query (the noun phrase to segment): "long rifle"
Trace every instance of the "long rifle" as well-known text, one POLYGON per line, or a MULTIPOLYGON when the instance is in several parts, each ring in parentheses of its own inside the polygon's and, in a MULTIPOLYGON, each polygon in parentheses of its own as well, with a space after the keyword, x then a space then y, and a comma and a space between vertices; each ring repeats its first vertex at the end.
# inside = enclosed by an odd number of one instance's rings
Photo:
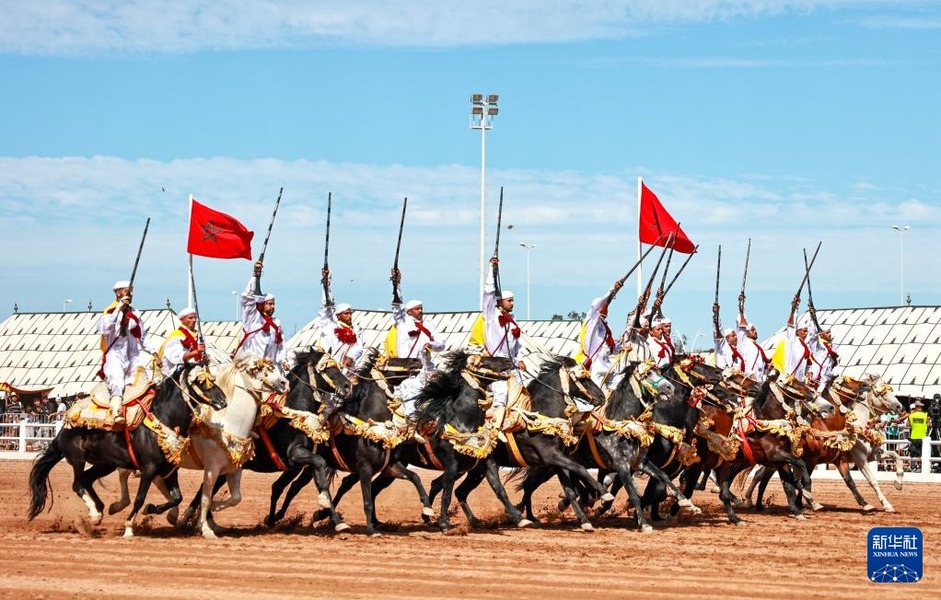
POLYGON ((328 260, 329 246, 330 222, 332 202, 332 191, 328 195, 328 202, 326 224, 325 247, 322 282, 325 298, 325 302, 327 306, 333 306, 334 302, 330 292, 330 283, 328 274, 329 268, 328 260))
POLYGON ((693 252, 689 254, 687 258, 681 266, 666 288, 664 292, 664 296, 668 294, 670 290, 681 274, 686 267, 693 256, 698 250, 699 245, 695 245, 693 252))
POLYGON ((804 276, 798 289, 796 295, 795 293, 795 298, 799 300, 802 291, 805 284, 808 280, 810 272, 816 259, 817 255, 822 244, 822 242, 818 242, 818 245, 809 264, 806 267, 804 276))
POLYGON ((809 267, 806 249, 804 249, 804 255, 805 269, 808 273, 807 281, 808 297, 808 308, 815 327, 818 332, 822 330, 816 316, 816 310, 813 302, 811 284, 809 276, 809 267))
MULTIPOLYGON (((502 225, 502 213, 504 197, 504 188, 501 186, 500 196, 498 208, 497 228, 495 240, 495 245, 493 257, 499 259, 499 250, 500 232, 502 225)), ((492 265, 496 298, 499 300, 502 292, 499 275, 499 267, 497 262, 492 265)))
MULTIPOLYGON (((269 241, 275 219, 279 206, 283 192, 283 187, 281 187, 278 195, 272 216, 270 220, 265 239, 259 256, 258 261, 263 263, 267 246, 269 241)), ((261 276, 256 277, 255 293, 256 297, 262 295, 261 286, 261 276)))
MULTIPOLYGON (((657 308, 657 313, 656 317, 662 317, 662 304, 665 294, 665 284, 673 254, 674 254, 676 237, 674 236, 671 243, 669 245, 669 251, 667 256, 667 260, 655 298, 655 304, 657 308)), ((675 231, 679 232, 679 223, 675 231)))
MULTIPOLYGON (((749 237, 747 246, 745 263, 744 268, 742 283, 739 296, 739 309, 740 313, 744 313, 744 306, 746 282, 747 278, 750 255, 751 239, 749 237)), ((806 252, 805 254, 805 262, 806 260, 806 252)))
POLYGON ((407 197, 404 198, 402 211, 395 254, 393 266, 393 303, 400 304, 403 302, 399 294, 399 287, 396 278, 399 271, 398 269, 400 250, 404 225, 407 206, 407 197))
POLYGON ((717 268, 714 302, 713 307, 713 320, 716 336, 721 336, 721 331, 719 325, 719 299, 720 285, 721 263, 721 243, 718 247, 717 268))
MULTIPOLYGON (((649 299, 652 288, 652 285, 660 266, 669 246, 672 242, 672 234, 671 234, 656 264, 651 273, 647 283, 639 298, 635 309, 633 313, 635 322, 639 322, 642 313, 646 307, 646 304, 649 299)), ((635 325, 628 321, 627 328, 629 329, 635 325)))
MULTIPOLYGON (((132 270, 128 288, 131 293, 133 293, 133 287, 139 263, 149 227, 150 217, 148 217, 145 226, 142 237, 132 270)), ((127 320, 123 318, 119 331, 119 335, 126 338, 127 332, 127 320)))
POLYGON ((623 285, 626 281, 641 264, 643 261, 656 246, 652 244, 642 255, 641 257, 619 281, 623 285))

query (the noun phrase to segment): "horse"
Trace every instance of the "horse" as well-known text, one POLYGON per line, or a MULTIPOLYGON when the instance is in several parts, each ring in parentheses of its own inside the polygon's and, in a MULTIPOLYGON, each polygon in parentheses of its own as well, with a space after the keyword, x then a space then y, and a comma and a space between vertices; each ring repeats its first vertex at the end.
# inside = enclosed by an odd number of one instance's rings
MULTIPOLYGON (((326 406, 321 393, 333 393, 341 400, 352 393, 352 384, 329 353, 314 348, 296 353, 294 364, 286 376, 291 385, 281 407, 277 401, 266 405, 274 423, 265 429, 265 423, 254 428, 257 436, 254 455, 242 467, 259 473, 284 472, 296 476, 301 468, 310 465, 319 490, 318 501, 326 509, 337 533, 348 529, 334 508, 329 493, 330 478, 326 462, 316 451, 316 445, 325 441, 330 435, 325 413, 326 406)), ((276 500, 282 489, 276 482, 272 487, 271 504, 265 523, 271 528, 276 524, 275 512, 276 500)), ((223 475, 217 480, 213 494, 226 482, 223 475)), ((201 498, 198 494, 193 500, 190 509, 194 511, 201 498)))
MULTIPOLYGON (((423 516, 432 514, 431 503, 418 475, 398 462, 399 447, 406 437, 405 432, 394 426, 388 403, 391 395, 381 376, 373 371, 379 354, 378 348, 368 347, 355 367, 353 391, 336 410, 332 421, 333 425, 328 443, 321 444, 317 450, 329 467, 351 473, 360 484, 362 491, 367 534, 371 536, 379 534, 377 530, 381 523, 376 517, 372 483, 373 476, 380 474, 395 479, 407 479, 416 487, 423 506, 423 516)), ((270 522, 276 522, 283 517, 294 496, 311 481, 314 474, 309 467, 298 472, 285 472, 272 486, 270 522), (274 512, 277 500, 290 482, 290 487, 279 510, 274 512)), ((333 504, 338 504, 343 495, 338 491, 333 504)), ((315 519, 323 518, 323 511, 314 514, 315 519)))
MULTIPOLYGON (((526 386, 531 400, 532 412, 512 410, 525 420, 526 428, 520 431, 507 433, 507 442, 498 441, 492 456, 498 466, 514 468, 548 467, 559 478, 567 500, 572 506, 582 531, 589 532, 594 530, 579 501, 572 477, 580 478, 603 500, 608 501, 614 498, 601 483, 592 478, 585 467, 566 455, 564 441, 575 442, 568 415, 574 410, 574 398, 598 406, 604 402, 604 393, 590 377, 589 373, 568 356, 551 356, 544 361, 539 371, 526 386)), ((454 493, 469 519, 475 518, 465 499, 482 482, 483 474, 470 472, 454 493)), ((430 494, 432 498, 442 489, 443 478, 439 476, 432 484, 430 494)), ((525 517, 534 524, 540 524, 529 509, 525 517)))
MULTIPOLYGON (((643 514, 641 498, 633 480, 632 471, 636 470, 647 474, 652 482, 657 481, 676 496, 678 505, 689 508, 694 513, 700 512, 671 481, 670 479, 648 455, 648 449, 655 439, 687 425, 687 408, 684 402, 676 399, 674 385, 662 377, 657 371, 642 363, 632 362, 625 367, 624 376, 610 396, 601 415, 592 415, 597 424, 589 422, 570 455, 584 466, 599 468, 599 478, 612 471, 617 477, 617 482, 626 489, 631 503, 635 509, 635 521, 641 532, 650 533, 654 530, 643 514)), ((530 508, 532 492, 546 479, 544 474, 529 472, 522 486, 524 493, 523 504, 530 508)), ((597 514, 604 513, 611 504, 607 501, 597 514)), ((564 500, 560 505, 560 510, 568 505, 564 500)))
POLYGON ((786 403, 791 400, 797 410, 807 409, 810 413, 830 412, 834 407, 825 400, 814 396, 812 389, 788 377, 780 382, 780 378, 765 380, 744 417, 736 420, 738 435, 742 442, 734 459, 724 462, 715 469, 720 488, 719 496, 730 523, 741 526, 745 523, 735 514, 731 484, 737 474, 757 464, 770 465, 779 471, 785 484, 785 490, 791 515, 799 519, 804 519, 801 503, 797 496, 795 489, 813 503, 810 490, 806 487, 810 480, 809 472, 803 459, 798 456, 802 425, 796 427, 790 419, 796 410, 786 403), (746 421, 751 430, 746 432, 746 421))
POLYGON ((33 466, 30 476, 31 501, 27 516, 30 521, 45 509, 50 470, 64 457, 73 469, 73 490, 88 507, 90 520, 95 526, 101 523, 104 505, 93 486, 94 482, 118 469, 140 469, 140 483, 133 507, 125 521, 124 537, 132 537, 135 520, 144 503, 151 484, 159 476, 168 486, 168 502, 160 506, 148 505, 143 514, 160 513, 177 506, 182 499, 177 478, 177 466, 189 438, 179 439, 178 434, 186 435, 199 405, 221 410, 226 407, 226 396, 212 375, 204 367, 185 364, 158 386, 149 411, 153 425, 141 426, 133 430, 108 431, 84 427, 64 427, 33 466), (175 449, 170 459, 161 446, 175 449), (85 463, 91 463, 91 467, 85 470, 85 463))
MULTIPOLYGON (((811 473, 817 464, 830 463, 835 464, 843 480, 864 512, 875 510, 860 494, 850 472, 849 463, 853 463, 875 492, 885 512, 895 512, 894 508, 885 496, 870 466, 870 461, 879 459, 877 454, 881 446, 881 432, 875 431, 873 426, 878 417, 887 412, 900 413, 904 408, 894 395, 893 389, 876 374, 867 374, 859 380, 844 376, 836 378, 829 383, 823 394, 837 395, 837 401, 849 411, 845 416, 841 411, 834 411, 830 417, 815 419, 812 425, 812 429, 805 434, 804 459, 811 473)), ((759 491, 756 509, 763 510, 763 493, 773 473, 770 469, 764 468, 755 474, 745 496, 747 503, 751 505, 751 494, 757 484, 759 491)), ((896 467, 895 489, 902 489, 903 471, 901 458, 895 451, 888 451, 883 455, 894 458, 896 467)), ((817 510, 824 508, 819 503, 812 503, 812 509, 817 510)))
MULTIPOLYGON (((200 470, 204 472, 198 526, 204 538, 214 540, 217 536, 208 522, 209 510, 216 511, 237 505, 241 501, 240 482, 242 467, 254 454, 254 445, 250 434, 260 405, 267 394, 284 394, 288 392, 289 382, 271 361, 249 354, 238 358, 232 363, 221 366, 216 374, 219 387, 225 392, 228 403, 222 410, 209 410, 199 416, 191 431, 191 452, 186 455, 180 467, 200 470), (213 502, 212 497, 217 477, 225 474, 230 496, 225 500, 213 502)), ((182 521, 186 523, 192 516, 194 509, 192 504, 184 514, 182 521)))

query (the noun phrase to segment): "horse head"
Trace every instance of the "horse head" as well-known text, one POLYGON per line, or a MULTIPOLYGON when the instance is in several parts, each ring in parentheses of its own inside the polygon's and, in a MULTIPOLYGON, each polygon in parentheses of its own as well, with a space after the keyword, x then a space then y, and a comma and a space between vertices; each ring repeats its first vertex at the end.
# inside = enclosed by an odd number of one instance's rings
POLYGON ((184 363, 171 379, 173 385, 177 385, 188 403, 205 404, 216 410, 223 410, 227 404, 226 394, 217 384, 215 377, 208 368, 202 365, 194 365, 190 363, 184 363))
POLYGON ((241 389, 249 393, 257 402, 261 402, 263 394, 284 394, 288 392, 290 387, 287 379, 281 375, 277 368, 271 361, 252 354, 247 354, 238 358, 232 363, 222 368, 217 379, 219 385, 226 393, 227 397, 231 399, 237 389, 241 389))
POLYGON ((313 350, 307 355, 306 366, 311 383, 316 385, 317 389, 331 392, 341 398, 347 398, 352 394, 353 384, 343 371, 332 355, 323 351, 313 350))
POLYGON ((892 386, 885 382, 880 375, 869 373, 863 376, 862 381, 868 384, 870 389, 867 394, 863 397, 862 402, 872 409, 883 412, 893 412, 897 414, 904 412, 904 407, 895 395, 892 386))
POLYGON ((463 350, 452 350, 438 355, 438 366, 416 397, 416 419, 419 423, 426 422, 448 423, 454 425, 463 425, 463 429, 473 429, 482 423, 488 394, 487 389, 492 381, 508 379, 514 366, 510 359, 503 357, 492 357, 468 353, 463 350))
POLYGON ((598 385, 590 379, 590 373, 570 357, 556 355, 548 358, 543 362, 537 375, 527 386, 531 399, 533 409, 550 417, 560 417, 566 415, 566 407, 577 400, 595 406, 600 406, 604 401, 604 393, 598 385))

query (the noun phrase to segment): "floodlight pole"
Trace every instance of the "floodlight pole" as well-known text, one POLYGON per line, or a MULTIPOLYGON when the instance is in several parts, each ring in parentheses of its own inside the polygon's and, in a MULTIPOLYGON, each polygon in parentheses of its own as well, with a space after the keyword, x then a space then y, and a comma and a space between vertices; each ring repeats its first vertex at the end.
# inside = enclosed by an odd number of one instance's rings
POLYGON ((480 186, 480 231, 479 254, 479 309, 483 310, 483 299, 486 261, 485 254, 485 150, 485 131, 493 128, 493 119, 498 113, 498 94, 471 94, 471 102, 470 127, 481 131, 481 163, 480 186))
POLYGON ((893 225, 892 228, 899 232, 900 246, 900 306, 905 306, 904 281, 904 233, 910 229, 909 225, 901 226, 893 225))

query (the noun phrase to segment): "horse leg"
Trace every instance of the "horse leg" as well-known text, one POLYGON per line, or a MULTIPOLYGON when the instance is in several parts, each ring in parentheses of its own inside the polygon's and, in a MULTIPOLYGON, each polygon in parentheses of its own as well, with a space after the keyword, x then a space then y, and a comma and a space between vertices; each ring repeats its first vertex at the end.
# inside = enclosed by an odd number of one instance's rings
POLYGON ((886 513, 887 512, 895 512, 894 508, 882 491, 880 486, 865 456, 855 455, 854 461, 858 469, 863 475, 876 494, 886 513))
POLYGON ((723 504, 729 523, 739 526, 744 526, 745 522, 736 515, 733 505, 733 496, 731 492, 731 487, 734 477, 741 471, 751 466, 749 465, 737 465, 726 463, 716 469, 717 478, 719 481, 719 497, 723 504))
POLYGON ((145 465, 140 472, 139 487, 131 510, 125 520, 125 530, 123 536, 125 538, 132 538, 134 535, 133 529, 137 514, 141 509, 146 501, 146 497, 152 482, 156 476, 156 468, 152 465, 145 465))
POLYGON ((129 477, 132 471, 128 469, 118 468, 119 486, 122 496, 116 501, 111 503, 108 508, 108 514, 113 515, 119 512, 131 504, 128 483, 129 477))
POLYGON ((438 494, 441 492, 442 486, 443 475, 439 475, 433 479, 430 485, 429 492, 429 497, 431 502, 433 503, 438 494))
MULTIPOLYGON (((701 514, 702 511, 691 502, 662 470, 654 464, 645 458, 640 464, 638 468, 649 476, 652 481, 658 481, 663 487, 665 492, 668 492, 676 498, 676 506, 680 508, 684 508, 693 514, 701 514)), ((624 482, 622 476, 622 481, 627 488, 627 482, 624 482)), ((698 478, 693 478, 694 482, 698 478)))
POLYGON ((772 469, 762 464, 755 472, 745 497, 746 501, 746 506, 753 506, 755 510, 760 512, 765 510, 764 495, 768 485, 774 474, 772 469), (752 504, 751 495, 756 485, 758 488, 758 494, 756 503, 752 504))
POLYGON ((229 493, 229 497, 223 500, 213 501, 210 506, 210 512, 216 512, 238 505, 241 501, 240 481, 243 470, 242 468, 238 468, 226 475, 226 477, 229 493))
POLYGON ((164 495, 167 500, 164 504, 157 505, 151 504, 147 504, 143 509, 145 515, 154 514, 161 514, 167 511, 167 521, 171 526, 175 526, 178 520, 179 506, 182 500, 182 496, 179 484, 178 470, 174 469, 170 474, 163 478, 159 477, 155 477, 152 483, 164 495))
POLYGON ((302 476, 303 471, 284 471, 279 476, 272 484, 269 502, 269 512, 264 521, 265 525, 270 528, 274 527, 277 522, 284 516, 286 509, 279 511, 277 509, 277 503, 284 490, 291 481, 302 476))
MULTIPOLYGON (((510 501, 503 484, 499 476, 498 466, 495 461, 488 457, 481 465, 480 461, 472 470, 468 472, 468 477, 479 477, 478 473, 483 470, 488 483, 497 497, 503 505, 506 513, 511 522, 519 528, 524 528, 533 525, 533 522, 528 519, 523 518, 521 513, 510 501)), ((462 507, 467 505, 466 498, 460 499, 462 507)))
MULTIPOLYGON (((550 480, 555 474, 553 470, 545 467, 535 467, 527 470, 524 480, 520 487, 524 492, 521 501, 514 507, 519 510, 525 510, 526 518, 532 522, 537 527, 542 524, 534 514, 531 501, 532 495, 539 487, 550 480)), ((563 507, 560 500, 560 512, 569 506, 566 498, 566 503, 563 507)))
POLYGON ((449 514, 450 504, 455 481, 458 476, 458 465, 452 448, 446 448, 447 445, 441 445, 438 452, 436 454, 443 467, 443 474, 442 491, 440 507, 438 519, 438 526, 442 531, 446 531, 452 528, 450 521, 449 514))
MULTIPOLYGON (((312 473, 318 492, 318 503, 322 510, 327 510, 335 532, 341 532, 350 528, 343 521, 336 509, 330 494, 330 471, 324 458, 304 446, 295 446, 288 455, 288 459, 295 465, 303 465, 312 473)), ((272 514, 275 500, 274 489, 272 487, 272 507, 269 513, 269 518, 272 514)))
POLYGON ((561 467, 556 467, 555 472, 559 480, 575 514, 580 524, 581 531, 588 532, 593 532, 594 528, 587 517, 579 501, 576 491, 572 482, 572 478, 568 471, 561 467))
MULTIPOLYGON (((477 488, 484 479, 485 475, 478 469, 466 472, 463 479, 454 491, 454 496, 457 500, 466 518, 472 527, 480 527, 485 523, 475 515, 468 501, 470 493, 477 488)), ((499 483, 499 476, 498 467, 495 462, 493 468, 499 483)), ((486 474, 489 482, 490 474, 486 474)), ((443 482, 443 477, 437 478, 443 482)))
POLYGON ((786 497, 789 511, 794 518, 801 520, 807 519, 803 512, 802 501, 800 497, 800 490, 805 488, 796 474, 799 473, 800 465, 796 465, 790 462, 785 461, 785 464, 791 468, 787 469, 782 465, 778 467, 778 471, 786 497))
POLYGON ((198 527, 205 539, 217 539, 217 535, 210 526, 208 522, 208 515, 210 511, 214 489, 218 476, 214 466, 207 464, 205 465, 203 482, 199 498, 200 502, 200 507, 198 527))
POLYGON ((374 499, 372 495, 372 478, 374 473, 372 465, 363 459, 358 467, 359 482, 363 499, 363 506, 366 519, 366 531, 369 536, 379 536, 374 519, 375 513, 375 508, 374 499))
MULTIPOLYGON (((392 477, 406 480, 412 483, 418 493, 422 507, 422 517, 430 517, 434 514, 430 498, 425 489, 418 474, 410 470, 399 462, 396 462, 386 467, 384 471, 385 474, 392 477)), ((377 493, 392 483, 391 479, 380 487, 374 490, 374 497, 377 493)), ((455 470, 458 468, 455 462, 455 470)))
MULTIPOLYGON (((333 502, 336 507, 348 491, 352 489, 359 481, 359 475, 356 473, 349 473, 342 479, 339 487, 333 495, 333 502)), ((320 509, 314 515, 313 520, 319 520, 327 518, 328 514, 326 510, 320 509)), ((291 486, 293 491, 296 482, 291 486)))
POLYGON ((116 470, 114 466, 94 465, 85 471, 83 463, 73 465, 73 490, 83 501, 89 509, 89 518, 93 525, 99 525, 103 518, 104 504, 93 488, 94 482, 116 470))

